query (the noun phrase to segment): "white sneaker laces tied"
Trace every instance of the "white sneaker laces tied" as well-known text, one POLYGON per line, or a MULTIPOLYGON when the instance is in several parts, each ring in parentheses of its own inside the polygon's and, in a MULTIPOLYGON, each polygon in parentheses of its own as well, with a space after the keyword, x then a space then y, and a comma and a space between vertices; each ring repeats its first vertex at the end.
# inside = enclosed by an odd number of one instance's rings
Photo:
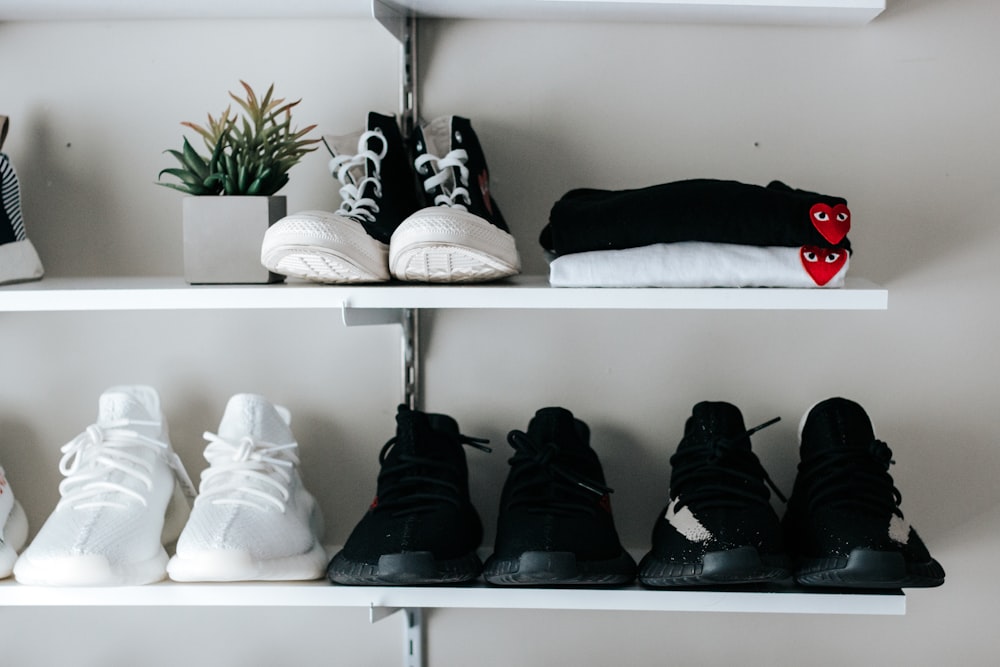
POLYGON ((381 160, 387 155, 388 146, 381 129, 365 131, 358 140, 358 153, 354 155, 341 155, 333 157, 329 162, 329 169, 342 185, 339 191, 342 201, 337 213, 359 221, 375 222, 375 214, 379 212, 379 206, 373 198, 365 195, 368 186, 372 186, 372 193, 378 197, 382 196, 380 172, 381 160), (350 170, 359 166, 363 172, 367 172, 366 166, 369 161, 373 164, 373 174, 367 174, 359 183, 355 184, 350 170), (367 146, 371 138, 378 138, 382 146, 378 154, 367 146))
POLYGON ((206 431, 204 438, 209 441, 204 454, 211 466, 202 473, 199 501, 208 501, 218 505, 243 505, 266 511, 269 504, 284 513, 290 494, 288 487, 292 477, 288 471, 300 462, 294 452, 297 447, 297 442, 279 445, 255 440, 247 435, 234 442, 206 431))
POLYGON ((146 507, 147 499, 144 494, 110 478, 110 474, 116 471, 141 483, 148 493, 153 487, 152 477, 153 463, 127 450, 138 448, 151 448, 165 455, 169 450, 169 443, 142 434, 126 427, 130 425, 159 427, 161 422, 124 419, 99 425, 95 423, 60 449, 63 454, 58 468, 65 478, 59 485, 60 499, 56 509, 68 505, 75 509, 102 507, 128 508, 129 498, 146 507))
POLYGON ((468 189, 469 171, 466 165, 469 156, 465 149, 454 149, 441 158, 426 152, 415 160, 414 164, 420 174, 426 173, 426 168, 429 163, 434 173, 424 180, 424 188, 428 193, 440 186, 443 192, 437 195, 434 201, 435 205, 444 206, 465 210, 472 203, 468 189), (453 168, 457 168, 459 172, 458 180, 455 178, 453 168))

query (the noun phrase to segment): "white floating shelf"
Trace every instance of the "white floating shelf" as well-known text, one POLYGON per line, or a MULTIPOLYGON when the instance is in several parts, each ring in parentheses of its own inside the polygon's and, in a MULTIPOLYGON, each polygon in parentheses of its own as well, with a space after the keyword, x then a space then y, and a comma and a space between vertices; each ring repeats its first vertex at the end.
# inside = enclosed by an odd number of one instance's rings
POLYGON ((859 26, 869 22, 885 10, 885 0, 375 0, 375 2, 404 11, 412 11, 420 17, 475 19, 605 21, 798 25, 859 26))
MULTIPOLYGON (((393 11, 413 12, 420 17, 437 18, 529 20, 642 21, 668 22, 856 26, 867 24, 885 9, 885 0, 374 0, 393 11)), ((373 0, 288 0, 278 3, 267 0, 230 0, 211 2, 200 0, 173 0, 169 2, 141 0, 0 0, 0 21, 95 20, 124 19, 305 18, 371 18, 373 0)))
POLYGON ((811 592, 796 588, 774 592, 684 591, 656 591, 633 587, 613 589, 497 588, 481 584, 459 587, 370 587, 334 586, 325 582, 200 584, 165 582, 144 586, 88 588, 57 588, 26 586, 9 581, 0 584, 0 606, 107 606, 322 607, 514 609, 628 611, 728 612, 822 614, 905 615, 907 598, 898 590, 877 594, 863 593, 811 592))
POLYGON ((460 285, 402 283, 356 286, 342 286, 295 282, 266 285, 189 285, 180 277, 45 278, 36 282, 0 287, 0 311, 42 311, 276 309, 350 308, 364 309, 417 308, 444 309, 673 309, 886 310, 888 301, 887 290, 861 278, 848 278, 845 287, 837 289, 758 288, 558 288, 549 287, 546 276, 519 276, 503 282, 460 285))

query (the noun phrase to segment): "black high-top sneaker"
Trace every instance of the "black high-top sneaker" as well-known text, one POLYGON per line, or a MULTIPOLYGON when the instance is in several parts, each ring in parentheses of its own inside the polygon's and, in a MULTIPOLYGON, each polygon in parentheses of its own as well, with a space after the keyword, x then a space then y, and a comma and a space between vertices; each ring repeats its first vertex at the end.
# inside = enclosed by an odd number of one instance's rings
MULTIPOLYGON (((26 235, 21 207, 19 181, 8 156, 0 151, 0 284, 37 280, 43 276, 43 268, 36 250, 26 235)), ((0 115, 0 147, 1 149, 10 124, 7 117, 0 115)))
POLYGON ((305 211, 282 218, 268 229, 262 242, 261 261, 266 268, 276 273, 322 283, 348 283, 381 282, 389 280, 388 263, 388 246, 393 232, 402 220, 418 208, 416 185, 407 151, 395 118, 370 112, 363 132, 342 136, 324 136, 323 140, 331 154, 330 171, 342 185, 340 192, 342 203, 337 212, 305 211))
POLYGON ((784 549, 780 521, 769 501, 768 485, 780 496, 751 448, 750 434, 777 421, 773 420, 747 431, 739 409, 726 402, 699 402, 686 422, 684 435, 671 461, 669 502, 654 525, 651 550, 640 562, 638 577, 641 584, 653 587, 672 587, 706 585, 727 585, 767 582, 788 578, 792 572, 784 549))
POLYGON ((796 480, 784 519, 787 542, 796 560, 795 578, 801 585, 865 588, 932 587, 943 584, 945 574, 900 510, 901 497, 888 471, 893 455, 886 443, 876 438, 871 421, 861 406, 847 399, 831 398, 817 404, 806 413, 800 426, 800 461, 796 480))
POLYGON ((461 435, 456 422, 448 416, 414 411, 401 404, 397 414, 397 435, 386 443, 380 454, 381 471, 378 477, 377 493, 367 512, 351 533, 342 550, 334 556, 327 569, 328 577, 332 583, 355 585, 412 585, 458 583, 475 579, 483 568, 476 551, 482 541, 482 524, 469 496, 467 467, 463 444, 490 451, 480 440, 461 435))
POLYGON ((635 575, 635 561, 622 547, 614 524, 609 497, 612 490, 606 486, 602 467, 595 452, 589 445, 589 428, 565 408, 551 407, 538 410, 529 424, 527 433, 517 430, 509 432, 508 441, 516 452, 509 462, 511 467, 502 492, 494 551, 483 568, 486 582, 499 585, 619 585, 631 582, 635 575))
POLYGON ((520 271, 520 261, 513 238, 496 202, 490 194, 488 168, 480 143, 468 119, 456 116, 437 118, 424 128, 415 128, 411 142, 415 158, 414 165, 424 193, 424 207, 407 218, 392 235, 389 256, 390 271, 397 279, 408 281, 454 283, 488 281, 514 275, 520 271))

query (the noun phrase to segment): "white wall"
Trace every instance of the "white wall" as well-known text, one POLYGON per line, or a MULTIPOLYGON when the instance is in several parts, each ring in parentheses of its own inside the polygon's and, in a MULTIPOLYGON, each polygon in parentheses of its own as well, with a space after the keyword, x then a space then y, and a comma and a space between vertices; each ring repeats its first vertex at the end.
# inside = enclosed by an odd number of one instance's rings
MULTIPOLYGON (((997 257, 1000 253, 996 63, 1000 61, 1000 6, 991 0, 896 0, 872 25, 851 29, 428 21, 421 30, 422 110, 426 118, 454 112, 471 118, 487 151, 494 193, 512 226, 528 272, 545 271, 537 236, 555 199, 572 186, 633 187, 689 177, 731 178, 761 184, 773 179, 848 197, 854 215, 852 273, 882 283, 891 292, 887 312, 439 312, 426 314, 424 406, 456 417, 465 433, 490 437, 498 449, 490 458, 469 452, 475 500, 491 532, 507 459, 503 436, 545 405, 565 405, 590 424, 611 485, 621 534, 628 544, 642 549, 667 490, 668 463, 692 404, 707 398, 734 401, 752 424, 780 414, 784 421, 754 437, 755 447, 777 484, 790 491, 796 465, 795 424, 809 404, 832 395, 852 396, 866 407, 894 453, 904 509, 949 574, 942 589, 910 591, 904 618, 650 613, 432 611, 427 654, 432 665, 685 665, 996 664, 1000 643, 992 629, 1000 520, 996 332, 997 257)), ((367 111, 397 108, 398 48, 386 31, 369 21, 0 23, 0 111, 13 119, 6 147, 21 175, 28 229, 50 275, 150 275, 180 273, 179 194, 152 184, 181 135, 179 123, 219 111, 240 78, 302 100, 297 118, 333 134, 358 129, 367 111)), ((371 497, 379 448, 392 433, 400 351, 393 328, 343 328, 337 312, 7 314, 0 331, 0 459, 36 530, 56 502, 58 448, 94 419, 98 393, 111 384, 142 381, 159 387, 177 449, 193 474, 203 469, 201 431, 215 429, 227 397, 238 391, 260 391, 291 407, 308 483, 326 509, 330 542, 342 542, 371 497)), ((399 620, 369 626, 364 610, 46 609, 0 608, 0 646, 9 665, 151 665, 396 664, 399 620)), ((335 208, 338 196, 318 152, 292 171, 289 208, 335 208)))

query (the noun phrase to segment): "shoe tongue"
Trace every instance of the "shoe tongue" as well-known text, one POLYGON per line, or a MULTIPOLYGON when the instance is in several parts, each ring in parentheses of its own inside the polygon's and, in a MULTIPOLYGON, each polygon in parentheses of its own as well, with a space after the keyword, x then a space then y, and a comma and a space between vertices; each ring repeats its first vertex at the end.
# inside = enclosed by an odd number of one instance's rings
POLYGON ((425 145, 425 149, 427 153, 439 157, 444 157, 449 151, 451 144, 451 125, 452 117, 448 116, 444 116, 435 119, 422 128, 422 132, 425 145))
MULTIPOLYGON (((141 387, 113 387, 102 394, 99 399, 98 420, 98 425, 106 425, 125 420, 132 421, 151 421, 162 422, 162 417, 159 411, 158 400, 153 390, 141 387)), ((133 424, 129 427, 147 434, 158 434, 159 430, 157 426, 133 424)))
MULTIPOLYGON (((344 156, 356 156, 365 147, 359 147, 359 142, 363 131, 358 131, 347 135, 335 136, 330 135, 324 136, 324 141, 330 151, 335 157, 344 156)), ((367 160, 361 165, 352 166, 348 170, 349 182, 357 185, 366 177, 366 169, 368 161, 367 160)), ((338 178, 337 173, 333 173, 334 178, 338 178)))
POLYGON ((439 454, 443 451, 441 442, 448 441, 454 438, 457 443, 459 432, 456 420, 442 414, 430 414, 411 409, 404 405, 400 405, 396 416, 397 426, 397 441, 394 448, 401 452, 407 451, 424 455, 439 454))
POLYGON ((820 448, 867 447, 875 438, 873 426, 864 409, 857 403, 844 398, 834 397, 821 402, 812 407, 804 417, 800 430, 800 442, 805 446, 820 448))
POLYGON ((681 447, 703 445, 719 439, 727 440, 734 448, 750 451, 751 447, 749 437, 744 436, 747 430, 741 413, 737 407, 725 402, 714 402, 704 401, 695 405, 685 427, 685 437, 681 443, 681 447))
POLYGON ((236 441, 245 436, 249 436, 257 440, 273 444, 287 444, 293 440, 287 418, 287 411, 283 414, 263 396, 250 394, 237 394, 230 399, 225 409, 217 435, 227 440, 236 441))
POLYGON ((559 407, 546 407, 538 410, 535 415, 529 423, 528 436, 540 444, 552 442, 564 450, 583 449, 588 448, 589 434, 589 429, 584 422, 577 420, 569 410, 559 407))

